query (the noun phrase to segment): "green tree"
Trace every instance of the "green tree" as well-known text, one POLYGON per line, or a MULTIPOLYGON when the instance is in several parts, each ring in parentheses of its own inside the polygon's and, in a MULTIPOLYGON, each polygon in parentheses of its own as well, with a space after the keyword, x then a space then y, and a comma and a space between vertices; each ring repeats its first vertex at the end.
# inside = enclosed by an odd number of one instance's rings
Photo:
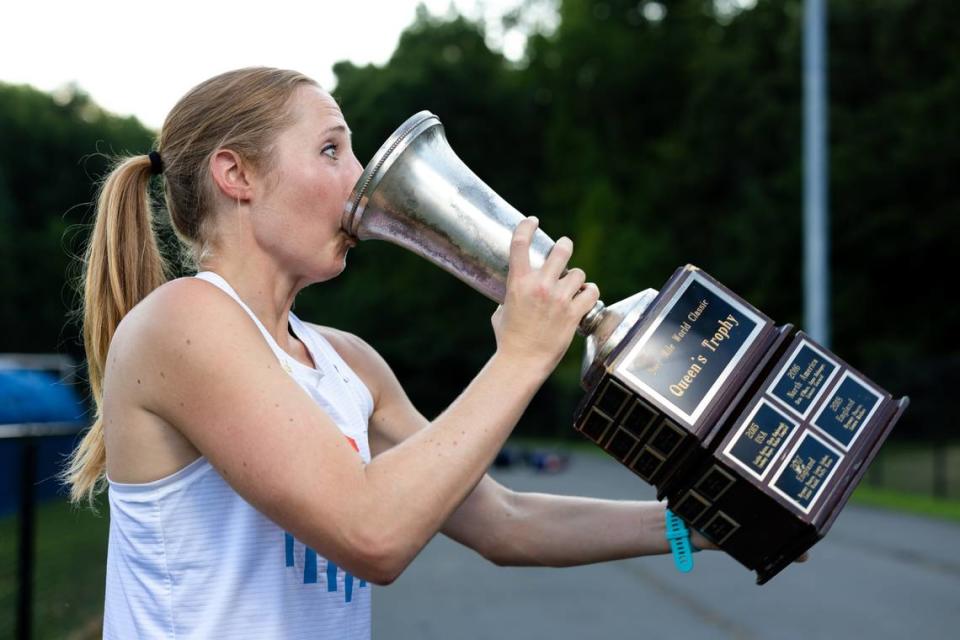
MULTIPOLYGON (((424 108, 440 115, 453 148, 476 173, 522 212, 540 216, 545 232, 575 239, 574 264, 584 268, 609 303, 664 282, 678 265, 698 264, 782 324, 802 318, 802 0, 759 0, 753 10, 713 1, 557 0, 559 25, 554 32, 531 34, 522 63, 512 63, 487 45, 484 26, 460 17, 437 19, 422 9, 384 66, 336 64, 336 95, 353 130, 356 154, 365 161, 403 120, 424 108)), ((960 162, 960 4, 902 0, 870 5, 852 0, 829 3, 830 179, 834 347, 837 353, 892 390, 914 396, 914 405, 897 432, 921 435, 942 432, 943 414, 953 415, 944 391, 960 384, 960 353, 948 335, 960 319, 939 274, 950 270, 960 223, 960 187, 955 177, 960 162)), ((80 252, 96 184, 111 152, 145 152, 154 135, 136 121, 107 115, 75 87, 51 96, 26 87, 0 85, 0 290, 0 351, 79 351, 74 324, 64 329, 64 313, 76 304, 65 280, 70 254, 80 252)), ((353 250, 348 271, 335 281, 307 290, 298 302, 298 314, 356 332, 383 352, 419 406, 430 415, 447 405, 495 348, 488 320, 494 306, 450 275, 394 246, 373 244, 353 250)), ((578 397, 579 347, 577 343, 537 400, 525 429, 569 434, 570 409, 578 397)), ((506 19, 513 25, 530 24, 523 12, 554 0, 530 0, 506 19)))
POLYGON ((0 352, 66 352, 81 356, 77 324, 68 321, 68 315, 77 305, 70 276, 79 274, 74 256, 82 251, 91 215, 97 180, 107 171, 108 156, 123 152, 142 153, 149 149, 153 134, 133 118, 120 118, 103 111, 76 87, 67 87, 52 96, 27 86, 0 84, 0 254, 4 263, 0 278, 0 352))

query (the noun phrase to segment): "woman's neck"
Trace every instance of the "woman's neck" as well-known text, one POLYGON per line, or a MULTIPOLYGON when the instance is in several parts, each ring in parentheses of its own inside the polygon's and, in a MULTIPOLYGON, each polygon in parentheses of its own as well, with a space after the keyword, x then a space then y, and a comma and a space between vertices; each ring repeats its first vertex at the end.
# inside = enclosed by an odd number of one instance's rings
POLYGON ((289 339, 288 324, 289 314, 297 293, 305 286, 291 275, 284 273, 271 261, 259 260, 252 256, 239 260, 228 260, 227 256, 218 255, 208 258, 201 266, 201 270, 212 271, 225 279, 278 343, 285 347, 289 339))

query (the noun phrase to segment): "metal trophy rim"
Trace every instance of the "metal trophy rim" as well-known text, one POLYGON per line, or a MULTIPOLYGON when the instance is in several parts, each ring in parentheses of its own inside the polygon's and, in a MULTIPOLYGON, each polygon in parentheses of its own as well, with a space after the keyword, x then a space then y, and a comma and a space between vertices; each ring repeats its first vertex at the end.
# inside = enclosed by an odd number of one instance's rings
POLYGON ((400 156, 413 140, 422 132, 434 126, 444 127, 439 118, 427 109, 412 115, 400 125, 381 146, 368 163, 349 198, 341 226, 349 234, 355 237, 366 206, 366 195, 374 189, 395 159, 400 156))

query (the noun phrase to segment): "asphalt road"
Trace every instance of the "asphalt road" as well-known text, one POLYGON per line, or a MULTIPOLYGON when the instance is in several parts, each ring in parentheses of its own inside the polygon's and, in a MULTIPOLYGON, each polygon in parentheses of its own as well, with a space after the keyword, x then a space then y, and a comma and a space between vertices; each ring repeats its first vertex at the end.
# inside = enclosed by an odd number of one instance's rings
MULTIPOLYGON (((375 639, 408 638, 472 640, 495 638, 559 640, 593 638, 797 638, 894 638, 899 639, 960 638, 960 525, 848 505, 824 540, 814 547, 809 562, 792 566, 761 587, 756 586, 754 574, 721 552, 696 553, 693 573, 678 574, 669 555, 564 569, 499 568, 441 535, 435 538, 393 586, 376 588, 373 597, 373 631, 375 639)), ((606 457, 579 454, 565 473, 544 476, 523 468, 495 473, 498 480, 515 489, 616 498, 653 499, 650 487, 606 457)))

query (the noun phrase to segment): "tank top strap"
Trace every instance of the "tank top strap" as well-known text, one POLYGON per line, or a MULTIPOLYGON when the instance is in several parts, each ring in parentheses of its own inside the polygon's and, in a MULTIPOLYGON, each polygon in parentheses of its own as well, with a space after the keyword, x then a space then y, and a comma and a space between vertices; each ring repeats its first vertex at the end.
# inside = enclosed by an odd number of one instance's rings
POLYGON ((290 362, 292 359, 287 353, 283 351, 273 337, 249 307, 239 296, 229 283, 220 275, 211 271, 198 272, 195 277, 206 281, 216 286, 234 299, 253 321, 277 358, 288 372, 292 373, 290 362))
POLYGON ((291 311, 289 315, 290 323, 294 332, 298 338, 306 343, 312 352, 318 352, 327 360, 333 363, 341 363, 346 364, 339 354, 320 332, 309 327, 291 311))
POLYGON ((372 414, 374 406, 372 395, 360 377, 320 332, 308 326, 291 311, 290 316, 290 323, 297 337, 307 345, 309 351, 313 354, 321 356, 325 362, 332 366, 337 378, 341 380, 360 403, 365 413, 365 420, 372 414))

